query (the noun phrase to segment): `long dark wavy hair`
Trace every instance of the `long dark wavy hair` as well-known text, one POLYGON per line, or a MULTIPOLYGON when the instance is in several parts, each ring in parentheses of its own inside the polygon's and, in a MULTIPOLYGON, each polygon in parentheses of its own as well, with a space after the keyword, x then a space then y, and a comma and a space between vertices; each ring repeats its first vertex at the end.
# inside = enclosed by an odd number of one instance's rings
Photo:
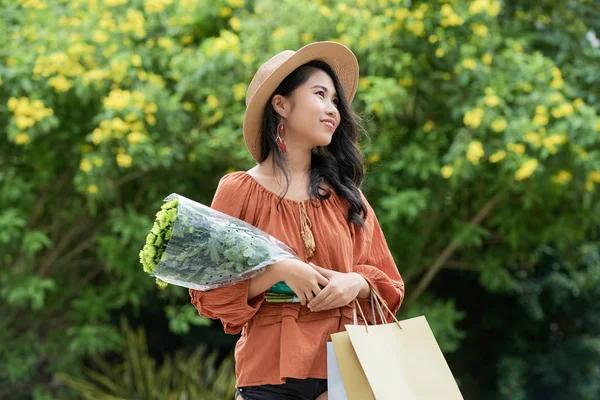
POLYGON ((340 113, 341 121, 329 145, 316 147, 312 152, 309 191, 309 198, 312 204, 315 198, 322 200, 328 199, 331 195, 331 191, 322 183, 329 183, 338 195, 349 203, 348 222, 364 227, 367 214, 367 209, 360 195, 359 189, 362 185, 364 177, 364 160, 357 144, 360 131, 361 133, 360 117, 354 113, 335 72, 327 63, 318 60, 314 60, 299 67, 287 76, 277 88, 267 102, 262 123, 261 147, 263 162, 272 152, 273 156, 273 167, 277 166, 283 173, 286 179, 286 189, 279 199, 278 207, 289 189, 290 183, 290 176, 287 170, 287 163, 284 154, 279 148, 276 141, 277 127, 280 117, 273 107, 271 101, 276 94, 289 98, 294 90, 308 80, 315 68, 323 70, 330 76, 334 84, 338 99, 338 109, 340 113))

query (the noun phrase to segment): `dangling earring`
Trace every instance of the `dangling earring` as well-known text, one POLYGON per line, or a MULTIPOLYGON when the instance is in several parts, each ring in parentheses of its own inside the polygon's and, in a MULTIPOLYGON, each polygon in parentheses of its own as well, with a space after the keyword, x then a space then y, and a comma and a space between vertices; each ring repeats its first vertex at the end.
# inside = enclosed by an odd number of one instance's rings
POLYGON ((277 143, 279 147, 282 152, 286 152, 287 148, 285 143, 283 139, 280 135, 280 132, 284 134, 285 133, 285 129, 283 124, 284 123, 280 121, 278 124, 277 129, 277 138, 276 136, 277 143))

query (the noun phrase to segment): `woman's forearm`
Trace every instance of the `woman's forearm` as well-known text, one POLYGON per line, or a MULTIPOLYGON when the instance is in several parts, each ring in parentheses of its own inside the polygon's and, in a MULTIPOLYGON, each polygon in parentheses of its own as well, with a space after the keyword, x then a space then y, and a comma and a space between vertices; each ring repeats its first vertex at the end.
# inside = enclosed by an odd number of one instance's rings
POLYGON ((249 300, 267 291, 270 287, 283 280, 283 275, 282 271, 290 260, 286 259, 273 264, 269 265, 263 273, 249 280, 248 299, 249 300))

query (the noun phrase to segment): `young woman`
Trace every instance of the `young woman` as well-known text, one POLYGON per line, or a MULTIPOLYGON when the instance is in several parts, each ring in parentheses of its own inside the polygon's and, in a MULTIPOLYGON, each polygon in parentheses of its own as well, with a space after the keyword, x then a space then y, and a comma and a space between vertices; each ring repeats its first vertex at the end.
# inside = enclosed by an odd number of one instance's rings
POLYGON ((287 50, 275 55, 259 68, 248 88, 243 133, 249 151, 258 164, 250 170, 227 174, 220 181, 211 206, 215 209, 246 221, 289 245, 302 260, 284 260, 271 265, 259 276, 231 286, 204 292, 190 289, 191 301, 202 316, 221 319, 226 333, 242 333, 235 347, 237 400, 280 399, 327 399, 326 343, 332 333, 344 331, 346 324, 352 323, 352 306, 355 299, 368 308, 371 288, 379 293, 393 312, 398 311, 404 296, 404 286, 375 214, 360 189, 364 177, 363 158, 357 146, 359 122, 350 105, 356 91, 358 80, 358 63, 353 53, 345 46, 332 42, 315 42, 307 45, 295 52, 287 50), (266 290, 282 280, 299 296, 300 303, 269 303, 264 301, 266 290))

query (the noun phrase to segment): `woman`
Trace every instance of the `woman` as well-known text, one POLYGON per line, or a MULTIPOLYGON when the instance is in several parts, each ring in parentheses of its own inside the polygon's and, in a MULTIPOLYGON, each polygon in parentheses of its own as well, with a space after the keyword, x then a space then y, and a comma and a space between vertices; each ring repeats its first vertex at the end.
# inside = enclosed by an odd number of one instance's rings
POLYGON ((274 56, 259 68, 248 88, 243 133, 248 150, 259 164, 249 170, 227 174, 220 181, 211 207, 248 222, 288 244, 302 260, 285 260, 268 266, 263 274, 231 286, 204 292, 190 290, 191 300, 202 316, 221 319, 226 333, 243 333, 235 346, 237 399, 327 399, 326 345, 330 334, 345 330, 344 326, 352 322, 352 303, 357 298, 368 307, 371 287, 379 293, 393 312, 397 311, 404 297, 404 284, 391 255, 375 214, 360 189, 364 173, 362 156, 357 146, 359 123, 350 105, 358 84, 358 63, 353 53, 345 46, 332 42, 317 42, 306 45, 296 52, 287 50, 274 56), (282 280, 299 296, 300 303, 269 303, 264 301, 266 290, 282 280))

